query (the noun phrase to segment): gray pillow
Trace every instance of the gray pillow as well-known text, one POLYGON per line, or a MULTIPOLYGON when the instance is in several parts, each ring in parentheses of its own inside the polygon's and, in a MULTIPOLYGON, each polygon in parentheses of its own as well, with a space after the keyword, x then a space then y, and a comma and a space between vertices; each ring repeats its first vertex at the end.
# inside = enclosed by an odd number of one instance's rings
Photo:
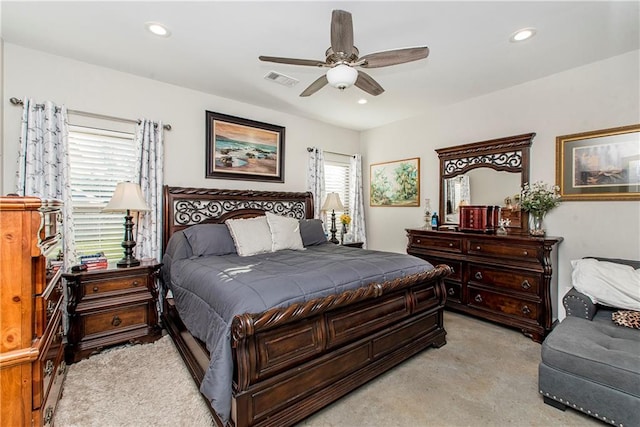
POLYGON ((322 244, 328 242, 324 231, 323 226, 322 220, 318 219, 301 219, 300 222, 300 233, 304 246, 312 246, 322 244))
POLYGON ((225 224, 197 224, 184 230, 184 233, 192 249, 193 256, 198 256, 223 255, 236 253, 236 248, 228 228, 225 224))

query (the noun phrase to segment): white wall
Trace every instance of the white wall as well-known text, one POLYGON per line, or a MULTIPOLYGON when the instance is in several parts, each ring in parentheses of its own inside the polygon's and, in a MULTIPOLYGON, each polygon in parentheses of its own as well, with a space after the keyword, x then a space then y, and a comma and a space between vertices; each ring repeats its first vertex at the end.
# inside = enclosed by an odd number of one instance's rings
MULTIPOLYGON (((47 100, 66 105, 70 109, 134 119, 145 117, 171 124, 173 130, 165 132, 165 184, 180 186, 287 191, 306 191, 306 146, 317 146, 335 152, 356 153, 359 147, 359 136, 358 132, 255 106, 69 59, 5 43, 4 48, 4 94, 2 100, 4 124, 3 139, 3 181, 1 186, 3 194, 13 191, 15 163, 20 126, 21 108, 11 105, 7 99, 11 97, 30 97, 39 102, 47 100), (285 149, 285 182, 281 183, 210 179, 205 179, 205 110, 286 126, 285 149)), ((70 122, 80 122, 81 117, 70 115, 70 122)), ((108 123, 97 120, 94 124, 104 127, 108 123)), ((133 125, 119 125, 128 127, 133 131, 133 125)))
MULTIPOLYGON (((421 160, 421 182, 422 202, 420 208, 368 208, 366 212, 368 220, 368 242, 370 248, 404 252, 407 242, 404 229, 421 225, 425 198, 430 198, 432 208, 437 207, 439 191, 439 162, 433 149, 531 132, 537 133, 532 146, 530 180, 555 183, 555 140, 556 136, 640 123, 640 51, 635 51, 470 100, 411 119, 363 132, 361 138, 361 150, 365 160, 366 182, 368 182, 368 164, 382 161, 420 156, 421 160)), ((549 235, 565 237, 559 248, 559 301, 570 286, 570 260, 589 255, 634 259, 640 259, 640 201, 573 201, 563 203, 547 215, 545 223, 549 235)), ((565 317, 561 307, 560 317, 565 317)))

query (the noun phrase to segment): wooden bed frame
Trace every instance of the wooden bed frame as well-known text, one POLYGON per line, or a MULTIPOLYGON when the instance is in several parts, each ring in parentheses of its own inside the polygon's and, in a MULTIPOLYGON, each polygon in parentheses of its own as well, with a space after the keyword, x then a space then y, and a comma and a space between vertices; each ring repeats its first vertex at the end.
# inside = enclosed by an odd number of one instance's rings
MULTIPOLYGON (((383 283, 376 283, 354 290, 262 313, 240 315, 233 318, 231 343, 234 363, 232 409, 228 426, 279 426, 292 425, 428 347, 440 347, 446 343, 443 316, 445 297, 443 278, 451 272, 449 266, 441 265, 430 271, 383 283)), ((299 218, 310 218, 313 214, 313 201, 310 193, 220 190, 173 187, 164 188, 164 245, 174 232, 200 222, 222 222, 229 218, 256 216, 268 211, 299 218)), ((163 321, 196 383, 200 385, 209 363, 209 355, 202 342, 193 337, 185 328, 171 299, 164 298, 163 321)), ((223 426, 222 420, 212 411, 216 424, 223 426)))

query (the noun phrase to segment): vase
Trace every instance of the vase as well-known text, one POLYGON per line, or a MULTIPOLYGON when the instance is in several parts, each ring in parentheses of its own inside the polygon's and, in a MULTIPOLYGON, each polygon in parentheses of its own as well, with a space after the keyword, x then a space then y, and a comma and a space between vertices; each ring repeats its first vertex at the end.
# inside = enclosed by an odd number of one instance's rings
POLYGON ((347 228, 346 224, 343 223, 342 226, 341 240, 341 244, 344 244, 344 239, 345 235, 347 232, 347 228))
POLYGON ((535 236, 541 237, 545 235, 544 223, 543 222, 545 214, 544 212, 537 212, 531 211, 529 214, 529 231, 530 235, 535 236))

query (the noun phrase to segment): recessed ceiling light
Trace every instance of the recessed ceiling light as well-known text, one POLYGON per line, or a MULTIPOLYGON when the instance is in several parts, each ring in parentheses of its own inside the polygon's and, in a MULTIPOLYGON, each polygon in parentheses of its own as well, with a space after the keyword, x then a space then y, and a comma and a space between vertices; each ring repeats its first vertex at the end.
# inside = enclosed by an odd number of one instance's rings
POLYGON ((368 102, 367 99, 363 99, 365 98, 361 99, 360 99, 356 102, 359 102, 357 103, 363 105, 367 103, 368 102))
POLYGON ((536 34, 536 29, 534 28, 525 28, 517 31, 513 33, 510 37, 510 41, 513 42, 520 42, 528 39, 532 37, 536 34))
POLYGON ((148 31, 158 36, 164 37, 168 37, 172 34, 171 33, 165 26, 159 23, 153 22, 146 22, 145 25, 148 31))

